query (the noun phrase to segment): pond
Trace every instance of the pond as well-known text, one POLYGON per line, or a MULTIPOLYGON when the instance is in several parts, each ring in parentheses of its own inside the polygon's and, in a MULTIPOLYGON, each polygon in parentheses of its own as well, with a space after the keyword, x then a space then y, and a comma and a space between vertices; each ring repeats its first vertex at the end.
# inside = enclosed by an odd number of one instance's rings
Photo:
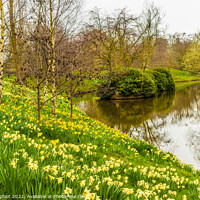
POLYGON ((182 162, 193 165, 195 169, 200 169, 200 85, 198 84, 172 92, 167 92, 161 93, 152 98, 132 100, 96 100, 90 95, 86 95, 83 97, 76 100, 76 105, 82 110, 86 112, 89 116, 98 120, 106 124, 110 127, 121 130, 123 132, 128 134, 133 137, 147 141, 151 144, 153 144, 165 151, 173 152, 182 162))

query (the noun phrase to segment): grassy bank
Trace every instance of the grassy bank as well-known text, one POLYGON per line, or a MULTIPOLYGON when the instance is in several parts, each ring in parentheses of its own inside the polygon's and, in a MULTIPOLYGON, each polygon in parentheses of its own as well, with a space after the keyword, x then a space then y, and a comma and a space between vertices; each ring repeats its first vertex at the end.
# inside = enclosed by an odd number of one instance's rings
POLYGON ((180 70, 171 68, 170 71, 172 75, 173 79, 174 78, 176 89, 179 89, 177 90, 194 85, 200 83, 200 76, 198 74, 192 73, 185 71, 180 70))
POLYGON ((192 73, 185 71, 171 68, 170 71, 176 83, 181 82, 185 82, 196 81, 200 81, 200 76, 198 74, 192 73))
POLYGON ((13 86, 8 80, 4 82, 4 102, 0 107, 0 128, 1 132, 0 137, 0 195, 22 195, 26 199, 32 199, 31 195, 41 195, 43 200, 49 197, 53 199, 58 199, 58 195, 65 197, 65 199, 111 199, 115 200, 132 199, 200 199, 200 172, 183 163, 170 153, 166 153, 154 146, 142 141, 132 139, 127 135, 106 126, 97 121, 90 118, 78 109, 74 107, 74 119, 72 123, 69 121, 70 109, 68 102, 62 97, 57 98, 57 105, 56 116, 51 116, 51 106, 47 104, 45 108, 42 112, 41 122, 37 123, 36 110, 32 100, 34 96, 34 92, 30 91, 33 97, 28 96, 24 90, 17 85, 13 86))

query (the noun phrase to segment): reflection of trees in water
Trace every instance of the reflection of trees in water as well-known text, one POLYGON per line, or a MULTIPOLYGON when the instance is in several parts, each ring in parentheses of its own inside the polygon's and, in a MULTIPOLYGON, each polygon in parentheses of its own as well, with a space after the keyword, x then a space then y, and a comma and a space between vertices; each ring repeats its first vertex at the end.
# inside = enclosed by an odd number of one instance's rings
MULTIPOLYGON (((153 130, 151 130, 151 134, 153 132, 156 134, 160 133, 163 135, 158 139, 161 139, 161 141, 156 140, 158 141, 157 145, 155 141, 150 143, 156 144, 158 147, 160 142, 164 142, 165 143, 170 142, 170 140, 168 140, 166 135, 162 132, 162 127, 165 127, 171 124, 178 125, 182 126, 189 125, 192 121, 195 122, 200 120, 199 105, 200 107, 200 86, 198 85, 194 85, 194 86, 186 88, 176 91, 175 97, 173 102, 173 106, 170 108, 172 109, 167 112, 162 113, 158 113, 152 117, 151 121, 154 121, 154 124, 158 124, 155 126, 151 126, 153 130)), ((200 152, 200 147, 197 146, 199 146, 200 136, 197 137, 198 133, 198 131, 192 131, 194 132, 190 132, 190 137, 192 142, 188 145, 194 149, 196 149, 195 152, 199 152, 198 155, 198 159, 200 160, 199 156, 200 152)), ((143 131, 146 135, 145 131, 146 132, 144 125, 142 125, 143 131)))
POLYGON ((106 121, 109 126, 120 130, 130 135, 134 132, 137 132, 138 134, 137 138, 139 138, 149 142, 149 143, 158 145, 162 141, 163 141, 166 136, 157 132, 157 126, 162 126, 166 123, 163 119, 162 123, 156 124, 157 123, 152 116, 156 113, 161 112, 165 112, 171 108, 173 102, 174 96, 174 92, 169 92, 167 93, 160 93, 157 97, 145 99, 130 100, 112 101, 99 101, 97 104, 99 110, 100 118, 104 120, 101 121, 106 121))
POLYGON ((162 127, 165 126, 166 122, 166 119, 162 118, 164 119, 153 118, 155 119, 150 119, 143 122, 140 126, 136 127, 133 128, 133 132, 132 130, 131 133, 135 138, 141 139, 159 147, 162 146, 163 143, 165 143, 165 144, 170 142, 170 139, 169 139, 164 131, 162 131, 162 127))
MULTIPOLYGON (((187 134, 188 139, 187 141, 187 145, 192 149, 194 153, 193 156, 194 156, 196 160, 200 160, 200 145, 199 147, 200 139, 200 125, 198 126, 200 119, 200 85, 194 85, 194 86, 177 91, 175 97, 172 108, 169 112, 160 114, 157 114, 157 118, 164 119, 168 118, 169 119, 170 119, 165 126, 167 126, 167 124, 171 124, 178 125, 181 127, 188 127, 187 134)), ((158 131, 158 126, 157 129, 158 131)))
POLYGON ((163 93, 154 98, 143 99, 131 100, 125 100, 117 101, 119 100, 109 101, 99 101, 97 104, 99 110, 100 118, 105 119, 104 121, 107 121, 108 125, 112 127, 115 127, 127 133, 131 128, 137 126, 141 124, 148 119, 150 119, 154 113, 160 112, 164 112, 172 106, 172 104, 174 97, 174 93, 163 93))
MULTIPOLYGON (((179 121, 190 118, 199 118, 199 111, 198 113, 200 102, 200 86, 198 85, 196 85, 177 91, 176 94, 172 109, 170 112, 170 113, 172 116, 172 123, 176 123, 179 121)), ((168 112, 167 114, 169 114, 168 112)))
MULTIPOLYGON (((85 102, 85 110, 88 115, 101 121, 105 123, 109 126, 120 130, 131 135, 134 133, 135 137, 142 139, 148 142, 157 146, 170 142, 162 128, 170 124, 178 124, 183 125, 188 123, 194 120, 198 121, 200 118, 199 112, 200 102, 200 86, 198 85, 193 86, 176 91, 176 93, 172 92, 160 93, 157 97, 145 99, 130 100, 112 101, 98 101, 96 102, 90 99, 85 102)), ((195 131, 190 134, 190 142, 190 147, 192 145, 196 152, 200 150, 198 146, 200 139, 199 134, 198 136, 195 131)))

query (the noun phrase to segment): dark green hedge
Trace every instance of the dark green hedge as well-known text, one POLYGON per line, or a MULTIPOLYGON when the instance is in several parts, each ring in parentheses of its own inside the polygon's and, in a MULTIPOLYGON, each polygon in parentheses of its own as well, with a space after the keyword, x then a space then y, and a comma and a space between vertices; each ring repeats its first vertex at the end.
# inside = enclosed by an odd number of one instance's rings
POLYGON ((118 84, 117 90, 120 95, 125 96, 136 95, 134 96, 140 95, 141 91, 141 84, 142 80, 141 79, 141 75, 142 75, 140 71, 135 69, 131 69, 124 77, 122 77, 118 84))
POLYGON ((139 70, 135 69, 131 69, 125 76, 124 78, 120 80, 118 86, 117 90, 121 96, 141 96, 148 97, 154 95, 156 91, 156 86, 152 78, 153 77, 146 73, 143 73, 139 70))
POLYGON ((151 69, 153 70, 149 70, 149 74, 150 72, 153 76, 154 81, 156 85, 158 91, 161 91, 174 90, 175 86, 175 83, 170 72, 167 68, 162 67, 158 67, 156 68, 151 69))
POLYGON ((156 92, 159 91, 173 90, 175 87, 174 81, 169 70, 163 67, 157 67, 159 68, 147 69, 144 73, 140 70, 136 69, 132 69, 127 72, 124 74, 112 74, 103 80, 100 81, 97 90, 97 96, 101 97, 103 99, 108 99, 112 96, 117 93, 121 96, 127 97, 130 96, 138 96, 149 97, 155 95, 156 92))

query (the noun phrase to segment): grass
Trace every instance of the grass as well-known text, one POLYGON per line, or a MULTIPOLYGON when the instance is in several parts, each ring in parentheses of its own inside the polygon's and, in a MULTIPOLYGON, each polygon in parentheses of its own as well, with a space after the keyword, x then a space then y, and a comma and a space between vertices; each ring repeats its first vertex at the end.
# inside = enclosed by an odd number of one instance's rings
POLYGON ((156 199, 200 199, 200 171, 196 170, 177 159, 175 155, 163 151, 143 141, 135 140, 127 135, 108 127, 93 119, 89 118, 86 114, 75 107, 73 122, 69 122, 70 110, 69 103, 61 96, 57 98, 57 103, 56 116, 51 116, 51 106, 47 104, 42 113, 41 122, 37 123, 36 109, 30 97, 26 95, 24 89, 17 85, 13 85, 9 79, 4 82, 4 90, 3 103, 0 107, 0 128, 1 132, 0 137, 0 197, 3 198, 3 195, 9 195, 16 199, 23 196, 26 199, 32 199, 34 195, 40 195, 44 199, 55 199, 59 198, 72 199, 100 199, 104 200, 109 199, 115 200, 156 199))
POLYGON ((198 74, 192 73, 185 71, 171 68, 170 71, 176 83, 181 82, 197 81, 200 81, 200 76, 198 74))
POLYGON ((175 81, 176 90, 177 90, 187 87, 197 84, 199 84, 200 82, 200 76, 198 74, 192 73, 185 71, 171 68, 170 71, 175 81))

